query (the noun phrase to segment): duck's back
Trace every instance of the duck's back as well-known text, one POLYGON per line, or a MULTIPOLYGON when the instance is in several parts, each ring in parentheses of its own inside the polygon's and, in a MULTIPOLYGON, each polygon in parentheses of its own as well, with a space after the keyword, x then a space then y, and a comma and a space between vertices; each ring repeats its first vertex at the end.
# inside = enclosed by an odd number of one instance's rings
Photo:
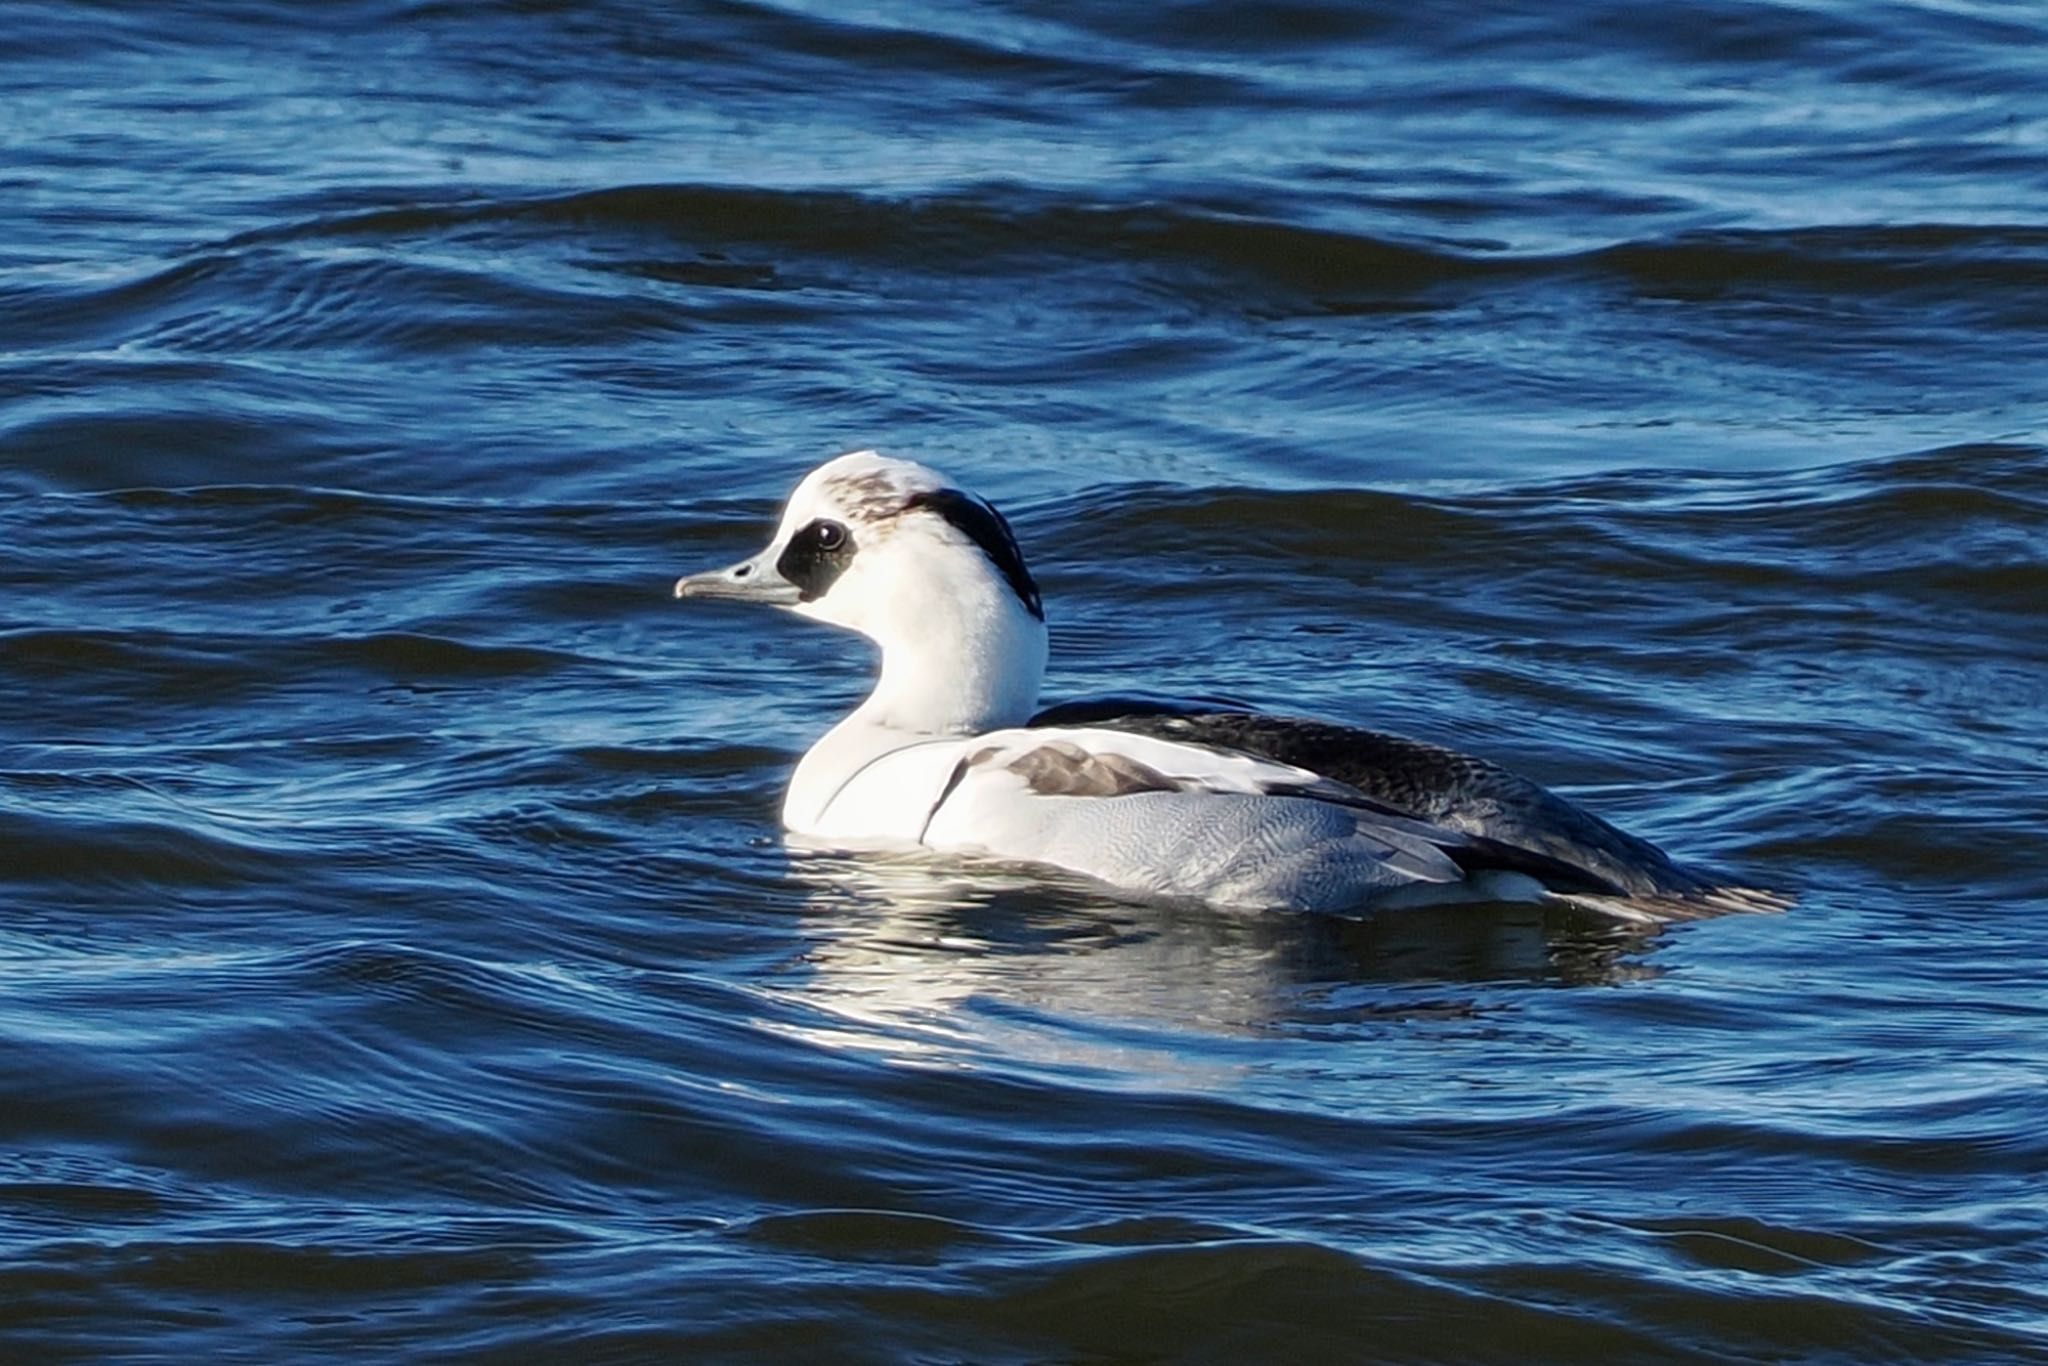
POLYGON ((1438 745, 1368 729, 1238 710, 1191 709, 1146 699, 1112 698, 1052 706, 1033 719, 1032 725, 1086 725, 1243 752, 1321 774, 1423 821, 1544 855, 1598 876, 1631 896, 1708 903, 1737 892, 1678 865, 1654 845, 1625 832, 1544 787, 1488 761, 1438 745))

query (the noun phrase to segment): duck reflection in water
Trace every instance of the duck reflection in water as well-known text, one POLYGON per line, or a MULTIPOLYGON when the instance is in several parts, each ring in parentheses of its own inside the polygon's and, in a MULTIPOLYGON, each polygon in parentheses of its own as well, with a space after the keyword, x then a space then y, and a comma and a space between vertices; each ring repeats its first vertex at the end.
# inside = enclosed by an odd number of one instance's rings
POLYGON ((798 854, 790 876, 808 888, 802 997, 844 1019, 871 1043, 893 1053, 922 1041, 942 1051, 970 1018, 1021 1012, 1100 1024, 1163 1025, 1224 1035, 1305 1029, 1348 1021, 1471 1017, 1481 1013, 1476 990, 1501 981, 1602 986, 1656 975, 1643 954, 1659 932, 1548 904, 1475 903, 1347 917, 1239 914, 1200 903, 1111 898, 1082 880, 1048 881, 1043 873, 952 866, 927 858, 798 854))

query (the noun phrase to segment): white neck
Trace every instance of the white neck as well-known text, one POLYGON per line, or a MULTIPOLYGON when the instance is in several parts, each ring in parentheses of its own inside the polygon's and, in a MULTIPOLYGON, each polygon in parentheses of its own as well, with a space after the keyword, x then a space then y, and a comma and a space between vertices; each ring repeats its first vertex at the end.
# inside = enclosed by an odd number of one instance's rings
POLYGON ((1024 723, 1035 709, 1046 661, 1046 639, 1043 625, 1018 610, 967 640, 928 635, 884 643, 879 679, 868 698, 841 726, 856 723, 919 735, 965 735, 1024 723))
POLYGON ((784 802, 784 824, 795 831, 813 828, 826 805, 852 775, 883 754, 935 738, 963 737, 1026 723, 1035 709, 1047 656, 1046 627, 1024 609, 1005 584, 996 581, 982 590, 926 596, 914 612, 894 613, 892 621, 861 625, 882 647, 881 675, 868 698, 813 746, 798 765, 784 802))

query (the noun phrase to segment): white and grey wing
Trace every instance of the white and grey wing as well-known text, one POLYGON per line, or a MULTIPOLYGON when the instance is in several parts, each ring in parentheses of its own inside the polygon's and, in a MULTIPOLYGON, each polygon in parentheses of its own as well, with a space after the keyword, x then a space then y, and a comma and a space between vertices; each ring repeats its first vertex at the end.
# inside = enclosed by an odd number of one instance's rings
POLYGON ((1345 911, 1398 887, 1462 882, 1467 873, 1442 843, 1461 844, 1464 837, 1373 807, 1348 789, 1300 769, 1248 756, 1113 732, 1044 729, 998 733, 981 739, 963 755, 931 812, 924 841, 935 848, 1055 865, 1129 890, 1237 905, 1345 911))
POLYGON ((1679 864, 1650 842, 1624 832, 1568 799, 1486 760, 1407 737, 1326 722, 1254 713, 1231 704, 1184 707, 1147 698, 1106 698, 1049 708, 1031 724, 1118 730, 1194 745, 1226 748, 1313 771, 1385 807, 1474 837, 1477 857, 1501 863, 1523 855, 1527 872, 1554 890, 1624 919, 1674 920, 1735 911, 1783 910, 1792 900, 1776 893, 1733 885, 1713 875, 1679 864))

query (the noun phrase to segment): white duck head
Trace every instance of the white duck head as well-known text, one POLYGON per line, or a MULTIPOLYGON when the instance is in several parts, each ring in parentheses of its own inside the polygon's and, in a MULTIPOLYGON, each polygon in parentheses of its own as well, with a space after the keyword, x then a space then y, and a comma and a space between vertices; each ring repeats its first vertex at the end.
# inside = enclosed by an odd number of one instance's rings
POLYGON ((729 568, 684 577, 675 584, 674 595, 771 603, 868 636, 882 649, 882 671, 873 693, 846 723, 918 734, 966 734, 1024 723, 1035 708, 1048 650, 1041 598, 1007 522, 993 507, 927 466, 863 450, 838 457, 812 471, 793 491, 767 549, 729 568))

